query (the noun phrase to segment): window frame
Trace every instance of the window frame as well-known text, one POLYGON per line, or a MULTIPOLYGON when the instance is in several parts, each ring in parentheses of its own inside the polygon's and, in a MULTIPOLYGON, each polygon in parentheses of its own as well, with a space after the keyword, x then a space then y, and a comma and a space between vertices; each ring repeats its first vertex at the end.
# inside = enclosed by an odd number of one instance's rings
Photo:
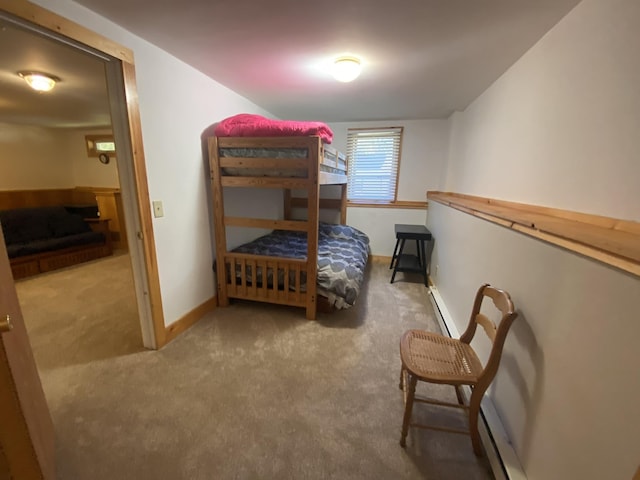
POLYGON ((397 201, 402 152, 402 145, 404 134, 404 126, 387 126, 384 127, 347 128, 347 135, 348 178, 347 193, 347 206, 378 206, 385 207, 400 206, 400 203, 407 203, 397 201), (354 199, 350 198, 351 180, 354 176, 355 163, 352 158, 353 153, 352 148, 353 142, 357 143, 357 138, 353 141, 353 136, 357 136, 364 133, 374 134, 377 132, 392 132, 388 135, 380 135, 380 138, 398 138, 398 144, 394 151, 398 153, 395 162, 395 177, 393 180, 393 199, 358 198, 354 199))
POLYGON ((102 154, 106 154, 110 157, 115 157, 116 153, 116 149, 113 134, 96 134, 94 135, 85 135, 86 148, 88 157, 98 157, 102 154), (113 146, 113 148, 100 148, 100 144, 109 144, 113 146))

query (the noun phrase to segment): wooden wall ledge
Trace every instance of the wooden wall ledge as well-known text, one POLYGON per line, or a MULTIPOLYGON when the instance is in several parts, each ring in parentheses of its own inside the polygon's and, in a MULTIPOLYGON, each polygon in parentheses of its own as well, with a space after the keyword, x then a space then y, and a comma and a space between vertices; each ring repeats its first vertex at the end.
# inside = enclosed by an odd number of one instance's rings
POLYGON ((570 211, 447 192, 430 191, 426 193, 428 199, 451 207, 475 216, 592 258, 640 277, 640 223, 570 211))
POLYGON ((407 201, 399 200, 392 202, 378 202, 380 203, 361 201, 348 201, 347 204, 348 207, 381 208, 411 209, 428 209, 428 202, 414 201, 407 201))

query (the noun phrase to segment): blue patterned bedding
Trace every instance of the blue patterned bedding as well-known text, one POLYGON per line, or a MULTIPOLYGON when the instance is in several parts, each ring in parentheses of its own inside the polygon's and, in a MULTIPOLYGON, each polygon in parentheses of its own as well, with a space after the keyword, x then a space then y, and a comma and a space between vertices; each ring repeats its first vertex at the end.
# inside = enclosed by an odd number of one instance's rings
MULTIPOLYGON (((293 148, 289 147, 275 148, 254 148, 227 147, 223 148, 219 148, 219 158, 231 158, 238 157, 247 158, 304 159, 308 157, 309 153, 307 148, 293 148)), ((221 170, 227 175, 236 176, 263 176, 286 177, 306 177, 307 173, 304 169, 286 168, 256 168, 234 167, 226 167, 221 170)), ((345 174, 346 170, 346 164, 345 157, 340 153, 330 147, 326 147, 322 149, 323 159, 319 167, 321 171, 338 174, 345 174)))
MULTIPOLYGON (((350 226, 320 223, 319 230, 318 252, 317 289, 318 293, 328 298, 330 303, 337 308, 348 308, 354 304, 359 293, 364 277, 364 273, 368 258, 369 242, 367 235, 350 226)), ((307 247, 306 232, 299 232, 276 230, 269 234, 234 249, 233 252, 301 259, 306 259, 307 247)), ((304 286, 307 280, 303 274, 301 281, 304 286)), ((280 278, 279 283, 283 284, 280 278)))

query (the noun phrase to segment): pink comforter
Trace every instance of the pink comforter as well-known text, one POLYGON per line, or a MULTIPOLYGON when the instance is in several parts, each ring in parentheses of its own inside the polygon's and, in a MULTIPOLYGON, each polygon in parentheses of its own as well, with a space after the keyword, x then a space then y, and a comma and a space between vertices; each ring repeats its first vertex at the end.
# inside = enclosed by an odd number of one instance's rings
POLYGON ((321 122, 310 122, 286 120, 276 120, 253 114, 240 114, 227 118, 218 123, 214 130, 215 136, 228 137, 267 137, 290 136, 319 136, 324 143, 331 144, 333 137, 333 133, 329 126, 321 122))

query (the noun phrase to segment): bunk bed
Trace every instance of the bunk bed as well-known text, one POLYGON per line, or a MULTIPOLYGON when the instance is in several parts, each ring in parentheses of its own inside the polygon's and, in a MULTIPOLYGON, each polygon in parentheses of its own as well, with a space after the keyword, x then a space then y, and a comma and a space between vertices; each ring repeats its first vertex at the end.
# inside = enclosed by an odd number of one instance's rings
POLYGON ((333 132, 320 122, 298 122, 276 121, 244 114, 221 121, 208 141, 215 231, 218 306, 227 306, 231 298, 244 299, 306 308, 307 319, 315 319, 318 308, 347 308, 355 302, 362 282, 367 261, 369 238, 363 233, 346 225, 346 200, 347 166, 345 156, 329 146, 333 132), (224 205, 224 189, 231 187, 283 189, 284 219, 272 219, 226 216, 224 205), (227 227, 269 228, 272 232, 253 241, 229 250, 227 246, 227 227), (326 208, 339 210, 340 225, 323 224, 319 220, 319 210, 326 208), (320 199, 321 185, 338 185, 341 193, 340 199, 320 199), (293 210, 306 210, 306 220, 293 219, 293 210))

